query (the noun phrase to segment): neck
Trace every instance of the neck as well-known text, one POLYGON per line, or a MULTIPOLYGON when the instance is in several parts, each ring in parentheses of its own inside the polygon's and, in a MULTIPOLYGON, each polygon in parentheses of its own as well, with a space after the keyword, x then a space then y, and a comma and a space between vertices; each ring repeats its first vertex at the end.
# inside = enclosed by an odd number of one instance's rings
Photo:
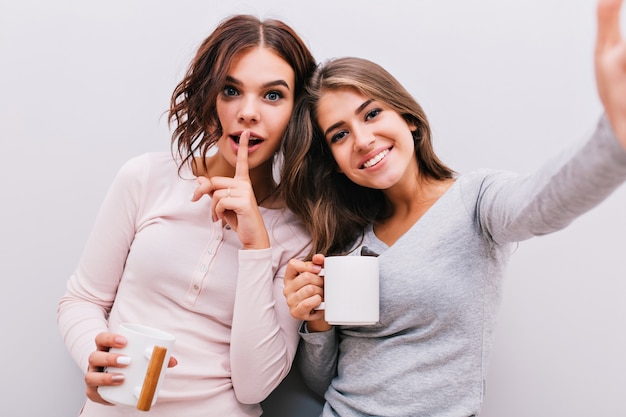
POLYGON ((431 181, 423 183, 418 186, 409 187, 401 191, 397 190, 385 193, 387 204, 387 208, 383 214, 374 224, 374 232, 378 238, 387 244, 391 245, 425 214, 446 191, 452 184, 454 180, 445 180, 441 181, 431 181))
POLYGON ((388 217, 397 215, 403 216, 415 210, 419 210, 424 206, 428 206, 438 199, 441 194, 441 182, 434 180, 425 178, 416 173, 412 175, 405 175, 403 179, 388 189, 384 191, 387 209, 385 211, 388 217))
POLYGON ((266 207, 272 207, 273 198, 270 198, 274 192, 276 188, 274 181, 273 176, 271 172, 261 175, 255 175, 253 179, 251 174, 251 183, 258 205, 266 207), (264 204, 268 204, 267 206, 264 204))

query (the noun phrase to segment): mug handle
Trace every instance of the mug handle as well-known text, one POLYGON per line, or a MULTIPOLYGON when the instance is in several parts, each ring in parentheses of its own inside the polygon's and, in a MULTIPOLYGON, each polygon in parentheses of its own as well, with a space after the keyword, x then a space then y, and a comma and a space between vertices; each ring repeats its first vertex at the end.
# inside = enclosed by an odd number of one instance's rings
POLYGON ((166 356, 167 350, 165 347, 159 346, 154 346, 150 359, 139 398, 137 404, 137 409, 144 411, 149 411, 156 391, 157 385, 164 361, 166 356))

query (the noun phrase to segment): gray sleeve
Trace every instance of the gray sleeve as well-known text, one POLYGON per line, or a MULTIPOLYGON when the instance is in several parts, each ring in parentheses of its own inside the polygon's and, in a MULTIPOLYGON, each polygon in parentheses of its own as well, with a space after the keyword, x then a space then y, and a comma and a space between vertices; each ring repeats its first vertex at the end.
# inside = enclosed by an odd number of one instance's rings
POLYGON ((497 243, 517 242, 535 236, 544 235, 564 228, 579 216, 598 205, 626 180, 626 151, 617 140, 606 117, 602 117, 590 139, 569 149, 546 163, 533 173, 526 175, 517 175, 502 172, 485 175, 483 180, 471 201, 475 202, 474 214, 480 230, 497 243))
POLYGON ((306 323, 303 323, 300 332, 301 338, 297 360, 297 365, 307 386, 317 394, 323 396, 337 372, 338 342, 338 336, 334 327, 330 330, 326 332, 320 332, 310 333, 306 331, 306 323))

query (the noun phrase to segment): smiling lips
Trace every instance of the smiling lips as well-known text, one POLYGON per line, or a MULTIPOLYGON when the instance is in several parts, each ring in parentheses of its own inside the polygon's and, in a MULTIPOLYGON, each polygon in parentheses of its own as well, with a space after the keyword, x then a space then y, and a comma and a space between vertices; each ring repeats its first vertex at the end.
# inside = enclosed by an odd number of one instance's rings
POLYGON ((389 149, 385 149, 363 164, 362 168, 369 168, 375 165, 381 161, 389 152, 389 149))

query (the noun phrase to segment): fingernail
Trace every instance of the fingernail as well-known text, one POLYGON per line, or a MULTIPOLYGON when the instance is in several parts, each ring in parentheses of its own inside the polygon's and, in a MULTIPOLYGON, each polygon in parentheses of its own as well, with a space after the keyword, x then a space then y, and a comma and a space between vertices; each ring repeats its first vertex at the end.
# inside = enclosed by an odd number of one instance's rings
POLYGON ((318 273, 321 271, 322 267, 316 264, 312 264, 311 267, 313 271, 312 272, 318 273))
POLYGON ((116 374, 112 375, 112 381, 115 382, 120 382, 124 381, 125 377, 123 374, 116 374))
POLYGON ((131 357, 127 356, 119 356, 118 358, 117 356, 116 363, 119 365, 129 365, 131 362, 131 357))
POLYGON ((114 340, 116 344, 121 344, 125 345, 127 343, 127 339, 125 337, 121 336, 116 336, 114 340))

